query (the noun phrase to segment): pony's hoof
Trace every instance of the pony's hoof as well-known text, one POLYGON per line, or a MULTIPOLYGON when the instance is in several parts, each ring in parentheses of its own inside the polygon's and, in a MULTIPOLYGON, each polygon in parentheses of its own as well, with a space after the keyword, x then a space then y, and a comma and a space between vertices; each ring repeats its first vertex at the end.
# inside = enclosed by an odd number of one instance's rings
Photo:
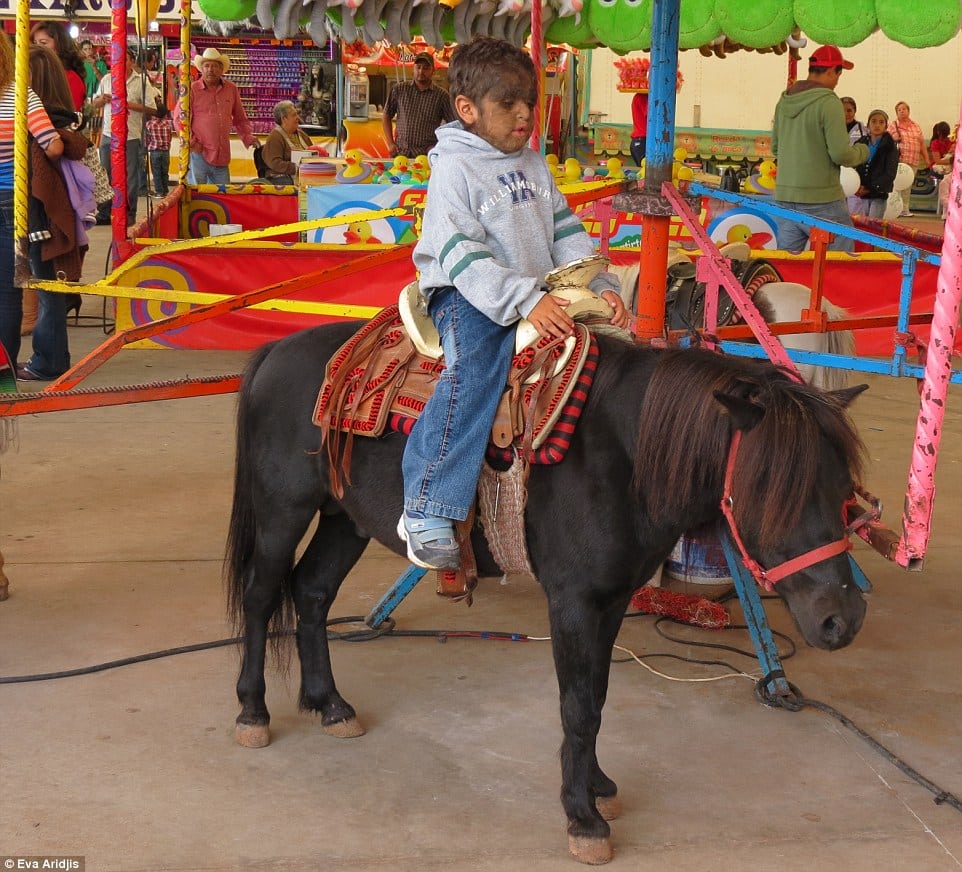
POLYGON ((365 735, 366 730, 355 716, 347 719, 322 726, 323 731, 327 734, 339 738, 355 738, 365 735))
POLYGON ((617 794, 610 796, 597 796, 595 800, 596 807, 599 813, 605 821, 610 821, 615 820, 621 816, 623 810, 621 801, 617 794))
POLYGON ((573 858, 582 863, 589 865, 601 865, 610 862, 613 856, 613 852, 608 838, 592 838, 580 836, 569 836, 569 852, 573 858))
POLYGON ((249 748, 259 748, 266 747, 270 742, 270 730, 268 725, 251 725, 238 723, 235 727, 235 740, 239 745, 249 748))

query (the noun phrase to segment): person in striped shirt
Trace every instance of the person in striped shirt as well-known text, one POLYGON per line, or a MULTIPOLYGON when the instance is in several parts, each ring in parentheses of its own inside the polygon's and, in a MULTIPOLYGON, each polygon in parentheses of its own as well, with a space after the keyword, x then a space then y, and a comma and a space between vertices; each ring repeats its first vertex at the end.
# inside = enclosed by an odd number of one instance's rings
MULTIPOLYGON (((14 90, 14 57, 13 46, 6 34, 0 32, 0 339, 12 364, 17 361, 21 341, 20 334, 22 315, 22 289, 15 283, 14 270, 15 266, 13 212, 14 156, 14 128, 16 121, 16 111, 14 90)), ((27 125, 30 133, 51 159, 58 159, 63 152, 63 141, 53 126, 40 100, 32 90, 28 88, 27 125)))

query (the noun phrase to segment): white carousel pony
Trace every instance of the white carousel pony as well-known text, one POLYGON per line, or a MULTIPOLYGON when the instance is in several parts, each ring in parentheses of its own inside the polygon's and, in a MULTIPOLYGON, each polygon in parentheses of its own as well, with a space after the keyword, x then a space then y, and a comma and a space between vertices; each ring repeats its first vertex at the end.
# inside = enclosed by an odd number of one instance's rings
MULTIPOLYGON (((760 286, 752 298, 762 317, 769 323, 798 321, 810 302, 811 289, 795 282, 770 282, 760 286)), ((855 351, 854 336, 850 330, 815 333, 784 334, 778 337, 786 348, 806 351, 852 356, 855 351)), ((847 370, 799 363, 796 367, 805 381, 824 390, 836 390, 848 386, 847 370)), ((637 263, 623 266, 613 265, 608 269, 618 277, 622 286, 622 296, 627 307, 632 310, 637 292, 639 267, 637 263)), ((839 320, 849 317, 847 311, 822 298, 821 307, 830 320, 839 320)), ((722 253, 729 257, 738 256, 726 249, 722 253)))

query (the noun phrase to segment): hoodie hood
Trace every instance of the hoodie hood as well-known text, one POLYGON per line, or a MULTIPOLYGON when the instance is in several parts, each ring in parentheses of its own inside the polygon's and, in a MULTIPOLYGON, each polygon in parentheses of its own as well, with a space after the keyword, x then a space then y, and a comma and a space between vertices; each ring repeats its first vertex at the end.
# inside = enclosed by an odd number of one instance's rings
POLYGON ((479 136, 465 129, 461 121, 454 121, 439 127, 436 131, 438 143, 429 153, 429 158, 433 160, 437 153, 442 153, 446 156, 466 156, 473 160, 482 159, 494 159, 498 160, 509 159, 514 162, 521 151, 525 149, 509 153, 504 153, 490 144, 479 136))
POLYGON ((824 100, 839 100, 834 91, 822 85, 807 81, 796 83, 783 93, 780 107, 787 118, 794 118, 810 106, 824 100))

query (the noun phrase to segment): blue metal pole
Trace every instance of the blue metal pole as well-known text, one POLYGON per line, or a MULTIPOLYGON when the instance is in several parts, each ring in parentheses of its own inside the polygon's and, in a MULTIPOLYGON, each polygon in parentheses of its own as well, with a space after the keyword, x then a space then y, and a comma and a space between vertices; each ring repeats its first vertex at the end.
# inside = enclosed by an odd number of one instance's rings
POLYGON ((783 670, 782 665, 755 582, 745 567, 740 557, 735 551, 729 535, 722 533, 720 539, 744 613, 746 621, 764 677, 767 677, 766 690, 774 696, 790 696, 791 690, 783 670))
POLYGON ((377 629, 391 614, 394 610, 426 574, 427 570, 411 565, 392 585, 371 611, 365 620, 366 624, 373 629, 377 629))
POLYGON ((660 194, 662 183, 671 180, 674 145, 676 78, 677 74, 680 7, 680 0, 654 0, 652 15, 651 64, 649 72, 649 109, 647 123, 646 169, 645 188, 653 194, 660 194))

